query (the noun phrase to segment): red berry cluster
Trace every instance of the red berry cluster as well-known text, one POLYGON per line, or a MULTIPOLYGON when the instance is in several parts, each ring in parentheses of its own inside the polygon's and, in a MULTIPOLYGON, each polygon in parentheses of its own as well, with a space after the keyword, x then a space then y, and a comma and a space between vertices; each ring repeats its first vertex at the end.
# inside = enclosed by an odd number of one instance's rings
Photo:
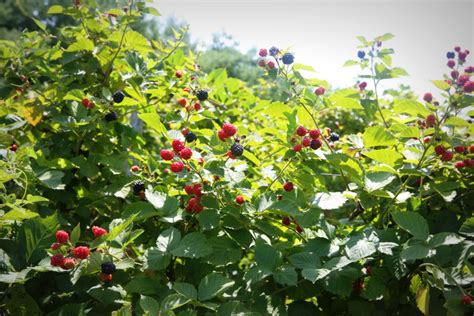
POLYGON ((65 230, 60 230, 56 232, 56 242, 51 245, 51 249, 56 252, 50 259, 50 264, 53 266, 57 266, 67 270, 74 268, 76 264, 76 259, 84 259, 88 257, 89 253, 88 247, 82 246, 77 247, 72 250, 74 257, 68 257, 61 253, 61 246, 66 245, 63 250, 67 250, 67 254, 71 252, 67 244, 69 240, 69 235, 65 230))
POLYGON ((474 67, 472 66, 465 67, 463 71, 464 73, 459 72, 463 70, 460 68, 466 61, 466 59, 470 52, 469 50, 461 50, 461 47, 457 46, 454 48, 454 52, 448 52, 447 55, 448 59, 447 66, 452 69, 450 73, 450 79, 446 79, 445 82, 455 87, 459 92, 472 93, 474 92, 474 82, 470 78, 470 74, 474 72, 474 67), (458 65, 457 69, 454 69, 456 65, 456 61, 458 65))
POLYGON ((90 109, 94 108, 95 105, 93 101, 88 99, 89 98, 85 98, 82 100, 82 104, 85 108, 90 109))
MULTIPOLYGON (((174 158, 174 153, 177 153, 181 159, 185 160, 189 160, 192 156, 193 153, 191 149, 185 146, 184 142, 178 139, 174 139, 172 142, 173 151, 168 149, 164 149, 160 151, 160 155, 164 160, 169 161, 174 158)), ((184 166, 183 162, 179 161, 174 161, 170 167, 173 172, 178 173, 182 172, 184 170, 184 166)))
POLYGON ((462 300, 461 298, 461 303, 464 305, 471 305, 472 301, 472 297, 469 295, 463 295, 462 300))
POLYGON ((93 234, 95 238, 97 238, 108 233, 107 230, 106 230, 102 228, 97 226, 93 226, 92 229, 93 234))
POLYGON ((200 204, 200 200, 203 194, 202 193, 202 185, 200 184, 193 184, 191 185, 185 185, 184 189, 187 194, 191 196, 187 203, 186 210, 189 213, 194 213, 198 214, 199 213, 203 210, 203 206, 200 204))
MULTIPOLYGON (((468 148, 462 145, 454 146, 454 152, 450 150, 447 150, 444 146, 440 144, 435 147, 435 153, 440 156, 442 161, 449 161, 453 160, 455 153, 459 158, 470 153, 474 153, 474 145, 469 146, 468 148)), ((474 159, 470 158, 464 158, 466 159, 456 161, 454 164, 455 168, 459 169, 466 168, 464 167, 470 168, 474 167, 474 159)))
POLYGON ((263 67, 261 68, 273 69, 277 66, 275 58, 271 58, 271 56, 268 56, 268 50, 264 48, 261 48, 258 53, 259 57, 257 61, 258 66, 263 67))
MULTIPOLYGON (((57 240, 50 247, 53 252, 53 254, 49 261, 52 266, 57 266, 67 270, 73 269, 76 265, 79 260, 83 260, 89 257, 89 246, 79 246, 73 247, 69 242, 69 233, 63 230, 58 230, 55 235, 57 240)), ((95 238, 97 238, 108 233, 107 230, 97 226, 93 226, 91 230, 95 238)))
MULTIPOLYGON (((191 102, 188 105, 188 101, 185 97, 177 99, 177 103, 181 106, 184 107, 186 110, 190 112, 194 110, 199 111, 202 107, 201 103, 198 100, 191 102)), ((175 73, 176 78, 181 79, 184 75, 183 71, 179 70, 176 70, 175 73)), ((185 87, 181 90, 187 94, 188 94, 192 91, 189 87, 185 87)), ((192 75, 189 79, 193 80, 196 78, 192 75)))
POLYGON ((225 140, 233 136, 237 133, 237 129, 233 124, 229 123, 224 123, 222 126, 221 130, 218 131, 218 136, 221 141, 227 141, 225 140))
MULTIPOLYGON (((293 150, 297 152, 301 151, 304 147, 309 147, 315 150, 320 148, 321 147, 323 143, 320 138, 322 132, 318 129, 309 130, 309 131, 303 126, 298 126, 296 130, 296 135, 300 137, 302 137, 301 142, 296 144, 293 146, 293 150)), ((296 138, 292 138, 290 142, 294 143, 297 141, 296 138)))

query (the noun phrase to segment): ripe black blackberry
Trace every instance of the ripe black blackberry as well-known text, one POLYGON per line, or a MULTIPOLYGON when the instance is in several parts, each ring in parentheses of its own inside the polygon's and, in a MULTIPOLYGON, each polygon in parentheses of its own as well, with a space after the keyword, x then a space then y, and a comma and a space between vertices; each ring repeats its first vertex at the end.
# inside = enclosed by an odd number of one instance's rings
POLYGON ((208 99, 208 92, 206 90, 202 89, 198 91, 196 95, 199 101, 204 101, 208 99))
POLYGON ((125 96, 123 92, 122 91, 118 91, 113 94, 113 101, 116 103, 121 103, 124 99, 125 96))
POLYGON ((145 190, 145 184, 141 181, 136 181, 133 185, 133 190, 135 194, 139 194, 141 192, 145 190))
POLYGON ((101 269, 102 273, 107 274, 112 274, 116 271, 116 267, 114 263, 112 262, 105 262, 101 264, 101 269))
POLYGON ((185 137, 186 142, 192 142, 196 140, 197 138, 196 134, 195 134, 192 132, 188 132, 185 137))
POLYGON ((105 120, 108 122, 114 121, 118 119, 117 113, 112 111, 105 115, 105 120))
POLYGON ((294 55, 290 53, 285 53, 282 57, 281 59, 283 63, 283 64, 288 65, 292 64, 294 61, 294 55))
POLYGON ((238 143, 234 143, 231 147, 230 149, 233 155, 237 157, 242 155, 244 151, 244 149, 242 145, 238 143))
POLYGON ((338 141, 340 138, 340 136, 336 133, 331 133, 329 138, 330 138, 331 141, 334 142, 338 141))
POLYGON ((319 139, 313 139, 311 142, 310 147, 315 150, 319 149, 322 145, 322 141, 319 139))

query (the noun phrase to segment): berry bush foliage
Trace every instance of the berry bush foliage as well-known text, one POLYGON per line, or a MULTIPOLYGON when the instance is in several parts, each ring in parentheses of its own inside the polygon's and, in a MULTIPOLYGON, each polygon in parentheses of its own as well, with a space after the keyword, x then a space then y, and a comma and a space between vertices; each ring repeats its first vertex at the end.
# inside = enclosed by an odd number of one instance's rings
POLYGON ((17 42, 1 41, 1 109, 0 311, 12 315, 362 315, 471 315, 474 265, 473 126, 469 118, 474 104, 472 67, 467 65, 469 52, 458 47, 447 53, 447 75, 433 82, 438 94, 425 93, 420 99, 406 89, 381 90, 380 82, 408 74, 401 68, 392 66, 393 50, 386 46, 391 34, 382 35, 371 41, 359 36, 361 43, 346 66, 360 67, 359 80, 351 87, 333 90, 326 81, 311 78, 312 68, 298 63, 292 52, 274 47, 260 50, 256 58, 263 74, 257 87, 228 76, 223 68, 205 75, 196 63, 197 54, 183 45, 183 35, 177 32, 175 41, 150 41, 130 27, 145 14, 158 14, 140 1, 101 13, 92 0, 66 7, 52 6, 48 14, 67 15, 78 23, 61 28, 52 36, 43 22, 36 21, 42 31, 25 33, 17 42))

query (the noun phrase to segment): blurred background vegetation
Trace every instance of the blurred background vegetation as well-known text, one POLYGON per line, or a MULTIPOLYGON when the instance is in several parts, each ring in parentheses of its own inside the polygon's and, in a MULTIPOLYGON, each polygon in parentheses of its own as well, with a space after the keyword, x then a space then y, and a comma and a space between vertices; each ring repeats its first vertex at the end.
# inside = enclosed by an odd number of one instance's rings
MULTIPOLYGON (((200 46, 198 61, 204 71, 209 72, 218 68, 226 68, 229 76, 241 79, 251 85, 258 83, 258 79, 263 73, 256 64, 256 48, 242 54, 238 49, 238 43, 228 34, 223 32, 214 34, 212 45, 204 46, 200 45, 192 40, 190 34, 186 34, 184 41, 190 49, 196 51, 200 46)), ((48 8, 53 5, 59 5, 67 7, 72 5, 72 0, 1 0, 0 5, 0 39, 15 40, 26 30, 39 30, 32 17, 41 21, 53 32, 55 28, 76 23, 64 15, 47 15, 48 8)), ((154 17, 148 17, 140 22, 133 25, 134 29, 150 39, 173 40, 176 34, 174 30, 182 30, 186 23, 171 19, 162 19, 154 17)), ((125 5, 126 1, 106 0, 98 1, 103 10, 117 7, 117 3, 125 5)))

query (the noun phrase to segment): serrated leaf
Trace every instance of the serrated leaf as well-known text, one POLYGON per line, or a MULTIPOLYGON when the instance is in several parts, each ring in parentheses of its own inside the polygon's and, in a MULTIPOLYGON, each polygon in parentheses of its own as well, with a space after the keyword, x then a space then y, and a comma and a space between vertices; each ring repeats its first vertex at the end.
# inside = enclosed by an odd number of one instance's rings
POLYGON ((203 234, 196 232, 192 232, 194 233, 187 234, 180 242, 177 248, 171 250, 171 253, 176 256, 181 257, 197 258, 206 256, 212 253, 212 248, 203 234))
POLYGON ((80 224, 79 222, 74 228, 71 233, 70 237, 70 241, 74 246, 79 240, 81 231, 80 224))
POLYGON ((204 277, 200 282, 198 288, 198 297, 200 301, 205 301, 211 299, 216 296, 222 293, 229 288, 233 286, 235 282, 219 274, 211 273, 204 277))
POLYGON ((295 269, 293 267, 289 266, 283 266, 279 268, 273 273, 273 277, 276 283, 283 284, 281 285, 293 286, 297 285, 297 282, 298 276, 295 269))
POLYGON ((474 237, 474 217, 470 217, 463 223, 459 230, 459 233, 470 237, 474 237))
POLYGON ((320 268, 321 264, 320 258, 319 257, 316 253, 308 252, 301 252, 303 253, 298 253, 290 256, 289 259, 292 264, 297 268, 302 269, 316 269, 320 268))
POLYGON ((197 298, 197 291, 193 284, 181 282, 177 282, 173 284, 173 289, 178 293, 189 299, 196 300, 197 298))
POLYGON ((162 232, 157 239, 156 243, 157 249, 163 252, 169 252, 174 249, 178 246, 181 240, 181 235, 180 231, 173 227, 170 227, 170 228, 162 232))
POLYGON ((371 172, 366 174, 365 181, 365 187, 368 192, 372 192, 383 188, 392 182, 396 177, 393 175, 389 173, 383 172, 371 172))
POLYGON ((330 210, 337 209, 343 206, 347 200, 343 193, 339 192, 321 192, 316 194, 312 204, 324 210, 330 210))
POLYGON ((158 301, 152 297, 146 296, 141 295, 139 303, 141 308, 150 315, 156 315, 159 313, 160 309, 160 305, 158 301))
POLYGON ((396 138, 388 131, 382 126, 374 126, 372 127, 368 127, 365 131, 363 135, 364 147, 368 148, 380 146, 391 146, 397 143, 396 138))
POLYGON ((272 271, 278 266, 282 263, 282 254, 270 245, 261 243, 258 243, 255 249, 255 260, 259 267, 267 270, 272 271))
POLYGON ((397 162, 401 160, 403 157, 399 152, 398 154, 395 150, 387 149, 380 149, 378 150, 374 150, 367 152, 363 152, 363 155, 374 160, 379 162, 384 163, 390 166, 395 166, 397 162))
POLYGON ((51 170, 43 173, 39 176, 38 175, 38 179, 48 187, 55 190, 64 190, 65 188, 65 184, 62 184, 61 180, 63 179, 64 173, 60 171, 56 170, 51 170))
POLYGON ((394 220, 400 227, 408 232, 418 239, 421 240, 427 240, 429 235, 429 231, 428 224, 425 218, 419 214, 414 212, 393 212, 392 217, 394 220))
POLYGON ((376 247, 375 243, 368 240, 366 238, 364 235, 357 235, 359 236, 354 236, 350 238, 345 247, 345 251, 347 256, 350 260, 355 261, 362 259, 371 255, 376 252, 376 247))
POLYGON ((159 133, 163 134, 164 137, 167 137, 167 131, 165 127, 162 123, 157 113, 141 113, 140 115, 139 113, 139 118, 149 127, 159 133))

